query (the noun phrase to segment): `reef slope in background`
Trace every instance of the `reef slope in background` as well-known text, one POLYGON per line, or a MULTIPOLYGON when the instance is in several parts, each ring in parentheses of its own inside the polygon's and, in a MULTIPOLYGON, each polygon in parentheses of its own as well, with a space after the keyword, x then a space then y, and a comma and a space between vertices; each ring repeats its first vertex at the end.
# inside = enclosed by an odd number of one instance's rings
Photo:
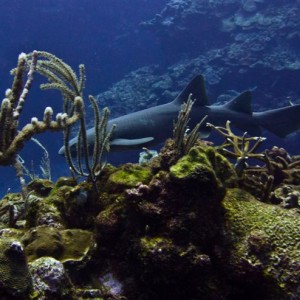
POLYGON ((113 116, 119 116, 127 113, 173 100, 188 82, 196 75, 200 73, 205 76, 208 86, 208 91, 211 101, 222 103, 235 94, 234 90, 238 91, 257 87, 254 98, 259 99, 254 105, 254 110, 264 110, 287 105, 289 100, 298 102, 299 89, 298 80, 300 73, 300 54, 297 47, 300 42, 299 30, 300 22, 298 17, 300 9, 296 2, 286 1, 275 1, 271 3, 262 0, 256 1, 204 1, 194 0, 186 1, 170 0, 162 11, 157 14, 151 19, 140 24, 140 35, 145 31, 151 32, 159 41, 165 62, 158 65, 149 65, 130 72, 125 78, 98 95, 100 106, 110 106, 113 116))

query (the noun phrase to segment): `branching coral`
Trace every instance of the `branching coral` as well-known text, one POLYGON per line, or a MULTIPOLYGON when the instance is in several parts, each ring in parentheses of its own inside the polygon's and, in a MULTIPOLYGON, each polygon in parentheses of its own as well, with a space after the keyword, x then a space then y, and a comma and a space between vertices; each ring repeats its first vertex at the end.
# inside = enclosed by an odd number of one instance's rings
POLYGON ((261 145, 265 138, 261 137, 247 137, 245 132, 242 136, 238 136, 233 133, 230 127, 230 123, 228 120, 225 128, 212 125, 208 123, 207 125, 215 130, 227 140, 220 146, 219 151, 225 156, 236 160, 235 168, 239 177, 240 186, 248 191, 264 202, 270 202, 274 196, 274 191, 280 186, 285 184, 300 185, 300 161, 299 157, 290 157, 288 153, 282 148, 279 148, 275 146, 270 150, 266 150, 262 152, 256 152, 260 145, 261 145), (255 159, 260 161, 261 165, 251 166, 247 164, 248 159, 255 159))
POLYGON ((214 126, 213 124, 207 123, 207 125, 215 130, 222 136, 227 140, 222 144, 220 148, 220 152, 226 157, 236 159, 235 167, 238 174, 241 175, 246 167, 247 165, 247 160, 251 158, 265 161, 264 160, 265 156, 263 153, 256 153, 257 150, 262 143, 266 139, 262 137, 247 137, 247 131, 241 136, 235 135, 232 131, 230 127, 230 121, 226 121, 226 127, 214 126))
POLYGON ((300 185, 300 161, 299 157, 295 156, 290 157, 285 149, 274 146, 271 150, 265 150, 265 159, 264 157, 265 164, 262 166, 248 167, 245 171, 244 177, 242 182, 242 186, 246 188, 250 192, 265 202, 271 201, 277 202, 277 199, 274 200, 274 192, 276 189, 285 185, 300 185))
POLYGON ((273 170, 275 166, 269 158, 267 151, 256 153, 257 150, 265 139, 262 137, 247 137, 246 131, 241 137, 233 133, 230 127, 230 121, 227 121, 225 127, 214 126, 213 124, 208 123, 207 125, 218 132, 222 136, 227 140, 219 147, 219 151, 226 157, 236 160, 235 169, 239 177, 240 186, 248 191, 264 202, 268 202, 274 188, 274 182, 275 178, 273 170), (248 159, 256 159, 264 164, 261 166, 248 166, 248 159))

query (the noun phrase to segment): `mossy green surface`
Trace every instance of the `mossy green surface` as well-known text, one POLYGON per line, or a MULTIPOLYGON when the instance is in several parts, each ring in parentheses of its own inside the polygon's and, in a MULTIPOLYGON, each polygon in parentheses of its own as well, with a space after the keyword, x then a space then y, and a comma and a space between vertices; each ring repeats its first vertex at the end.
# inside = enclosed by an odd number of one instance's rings
POLYGON ((146 257, 150 254, 152 257, 154 253, 160 254, 158 253, 168 252, 172 250, 174 251, 173 249, 174 247, 172 239, 167 238, 163 237, 142 237, 140 240, 140 246, 141 254, 140 252, 141 257, 146 257))
POLYGON ((148 183, 151 179, 152 175, 150 167, 131 164, 127 164, 122 166, 116 171, 111 174, 108 179, 108 183, 110 187, 110 190, 114 190, 117 191, 121 189, 134 187, 139 183, 148 183))
POLYGON ((212 180, 221 182, 225 185, 234 185, 236 180, 236 175, 234 170, 232 166, 227 159, 218 153, 211 147, 193 147, 187 155, 178 160, 178 162, 170 168, 170 175, 175 179, 186 179, 198 177, 203 181, 210 181, 212 180))
POLYGON ((41 196, 45 196, 49 195, 49 194, 54 187, 54 185, 52 181, 45 179, 35 179, 28 184, 27 188, 29 192, 32 191, 36 192, 34 193, 41 196))
MULTIPOLYGON (((298 209, 288 210, 258 201, 245 191, 233 188, 238 184, 237 175, 231 163, 212 147, 199 145, 191 149, 189 153, 164 169, 154 167, 128 164, 118 167, 108 167, 97 181, 98 193, 95 193, 89 180, 77 183, 68 178, 63 178, 48 192, 43 193, 34 191, 44 185, 42 181, 35 183, 27 199, 27 227, 20 231, 3 231, 1 237, 20 239, 20 234, 24 234, 23 241, 26 258, 31 264, 40 258, 51 257, 62 263, 74 285, 74 290, 81 289, 86 296, 96 288, 98 295, 102 295, 102 288, 97 285, 93 286, 95 278, 113 270, 124 286, 124 292, 119 295, 132 299, 162 299, 166 295, 174 299, 278 299, 283 300, 296 299, 300 292, 300 215, 298 209)), ((3 202, 5 206, 13 197, 7 196, 3 202)), ((15 200, 20 203, 20 196, 15 200)))
POLYGON ((234 271, 236 276, 247 274, 255 273, 262 277, 265 282, 271 281, 274 296, 283 292, 280 299, 289 299, 299 294, 300 268, 300 216, 298 210, 288 210, 272 205, 260 202, 246 192, 238 189, 228 189, 222 205, 225 210, 225 221, 224 226, 227 243, 231 243, 231 247, 230 254, 228 258, 228 264, 234 271))
POLYGON ((89 231, 85 230, 77 229, 66 229, 61 232, 62 240, 65 250, 62 257, 60 261, 64 263, 69 262, 73 263, 73 264, 77 261, 82 261, 88 258, 95 246, 95 242, 93 238, 93 233, 89 231))
POLYGON ((27 232, 22 240, 28 260, 29 261, 33 261, 38 258, 47 256, 52 257, 62 262, 66 262, 70 261, 74 262, 83 260, 90 250, 92 250, 95 244, 93 238, 93 234, 89 231, 78 229, 59 230, 52 227, 38 227, 27 232))
POLYGON ((200 168, 204 171, 210 172, 211 166, 205 152, 201 149, 193 148, 189 153, 189 154, 183 157, 174 165, 170 168, 170 175, 174 177, 174 178, 183 179, 183 178, 193 176, 193 174, 200 172, 200 168))
POLYGON ((33 194, 28 196, 28 207, 26 213, 26 228, 30 228, 41 225, 49 225, 62 228, 64 227, 64 222, 62 213, 63 201, 63 197, 58 196, 56 193, 51 193, 48 197, 44 198, 37 196, 33 194))

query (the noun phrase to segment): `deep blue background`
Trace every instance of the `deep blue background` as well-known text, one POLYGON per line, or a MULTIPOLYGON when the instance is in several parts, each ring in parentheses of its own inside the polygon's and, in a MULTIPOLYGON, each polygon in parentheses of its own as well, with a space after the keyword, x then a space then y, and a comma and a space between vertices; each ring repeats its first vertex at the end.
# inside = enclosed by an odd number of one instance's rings
MULTIPOLYGON (((28 53, 36 49, 50 52, 61 58, 77 70, 80 63, 85 64, 87 74, 86 94, 96 94, 110 86, 114 82, 121 79, 125 74, 141 66, 163 60, 157 40, 149 34, 138 35, 138 25, 141 21, 151 17, 162 9, 166 1, 162 0, 36 0, 29 1, 16 0, 1 0, 0 5, 0 18, 1 22, 0 33, 0 92, 3 100, 5 90, 11 86, 12 78, 9 74, 10 70, 15 67, 18 55, 22 52, 28 53)), ((52 106, 55 112, 61 111, 61 97, 57 92, 45 91, 40 92, 38 85, 41 81, 37 75, 27 100, 21 120, 21 124, 27 124, 33 115, 42 118, 43 110, 46 106, 52 106)), ((56 154, 62 143, 62 133, 53 133, 36 136, 49 150, 52 164, 53 178, 59 174, 68 174, 66 162, 56 154)), ((0 167, 0 198, 9 188, 18 189, 19 185, 13 168, 5 167, 0 167)), ((35 159, 35 167, 38 172, 38 165, 42 152, 35 144, 29 142, 21 153, 29 168, 31 159, 35 159)))

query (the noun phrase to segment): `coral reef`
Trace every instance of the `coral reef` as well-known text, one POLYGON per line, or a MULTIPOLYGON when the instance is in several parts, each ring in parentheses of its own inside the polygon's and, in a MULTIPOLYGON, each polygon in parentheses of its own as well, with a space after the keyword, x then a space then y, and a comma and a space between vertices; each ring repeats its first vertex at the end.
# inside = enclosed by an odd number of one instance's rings
MULTIPOLYGON (((275 147, 262 153, 255 153, 263 139, 235 135, 227 124, 226 128, 215 127, 228 141, 220 147, 214 147, 198 139, 197 128, 186 135, 188 115, 192 102, 183 107, 174 131, 174 138, 167 140, 160 153, 149 162, 141 165, 129 164, 115 167, 101 162, 102 152, 110 135, 105 135, 107 115, 100 122, 98 107, 92 97, 97 127, 102 123, 102 142, 94 148, 94 162, 86 161, 87 174, 79 163, 78 170, 73 166, 73 172, 87 177, 78 183, 75 178, 62 177, 54 183, 47 179, 35 179, 26 186, 26 194, 7 194, 0 202, 0 299, 103 299, 108 300, 129 299, 276 299, 298 299, 300 290, 299 279, 299 177, 299 157, 291 156, 283 149, 275 147), (251 166, 244 162, 258 157, 263 165, 251 166), (224 156, 242 161, 242 171, 224 156)), ((87 160, 88 145, 85 136, 85 121, 82 114, 82 91, 84 84, 84 70, 82 66, 80 79, 62 61, 44 52, 38 53, 47 59, 34 64, 34 53, 21 61, 25 69, 26 60, 31 71, 35 70, 52 79, 42 88, 54 88, 62 91, 66 111, 81 121, 81 131, 78 136, 78 151, 82 147, 87 160), (69 108, 67 103, 74 100, 79 105, 69 108)), ((20 113, 28 90, 17 85, 7 94, 15 110, 7 114, 7 101, 2 102, 0 123, 4 142, 18 140, 17 126, 12 128, 11 140, 7 139, 8 125, 13 113, 20 113), (13 90, 18 90, 20 95, 14 96, 13 90)), ((175 8, 187 12, 194 2, 171 1, 170 12, 175 8)), ((243 9, 252 15, 260 2, 242 1, 243 9)), ((67 127, 65 143, 69 164, 72 169, 73 164, 68 143, 69 123, 67 127)), ((174 67, 169 78, 180 76, 182 69, 174 67)), ((34 121, 49 124, 51 115, 48 108, 44 121, 34 121)), ((162 89, 155 83, 152 87, 161 93, 162 89)), ((7 161, 13 163, 17 151, 7 161)), ((201 0, 196 8, 204 9, 201 0)))
POLYGON ((254 284, 256 291, 250 292, 250 295, 257 294, 259 299, 297 299, 299 296, 299 254, 298 245, 300 236, 297 228, 299 224, 298 210, 284 210, 279 207, 272 206, 259 202, 240 190, 228 190, 222 204, 225 209, 225 223, 224 232, 227 242, 232 243, 232 247, 231 251, 226 258, 228 264, 229 276, 234 275, 231 279, 246 287, 254 284))
POLYGON ((33 288, 35 292, 31 295, 31 299, 75 299, 76 296, 73 290, 73 287, 69 278, 62 263, 51 257, 44 256, 40 258, 35 260, 31 263, 29 263, 29 267, 30 271, 34 284, 33 288))
MULTIPOLYGON (((278 196, 281 194, 286 194, 295 195, 291 197, 294 198, 298 192, 293 192, 299 184, 299 164, 300 166, 299 156, 290 156, 285 149, 275 146, 270 149, 266 149, 262 154, 261 160, 265 163, 262 165, 253 166, 249 165, 244 169, 244 173, 240 181, 241 186, 245 189, 264 202, 270 202, 278 204, 278 202, 284 202, 288 199, 283 199, 279 200, 278 196)), ((281 204, 286 207, 296 207, 298 204, 293 200, 294 204, 281 204)))
MULTIPOLYGON (((175 153, 174 140, 168 140, 161 152, 146 165, 128 164, 113 168, 108 163, 96 181, 98 194, 91 183, 84 181, 78 184, 74 179, 63 177, 56 182, 38 179, 30 183, 28 197, 24 200, 17 194, 7 194, 0 203, 0 211, 6 211, 0 217, 1 279, 0 297, 12 299, 150 299, 297 299, 299 292, 299 231, 300 221, 298 199, 300 186, 289 184, 279 185, 274 192, 274 202, 263 203, 247 192, 235 170, 234 165, 218 152, 217 148, 199 141, 181 158, 175 153), (16 222, 10 222, 9 205, 18 217, 16 222)), ((271 158, 274 152, 284 154, 286 159, 292 159, 282 150, 274 149, 268 153, 271 158)))
MULTIPOLYGON (((275 70, 288 69, 298 70, 300 66, 299 55, 287 49, 300 41, 297 31, 299 21, 296 16, 300 9, 292 3, 281 1, 277 1, 276 5, 260 1, 239 1, 235 0, 225 1, 203 1, 196 0, 186 1, 170 0, 162 11, 151 20, 144 22, 143 26, 157 35, 160 39, 163 47, 170 55, 194 52, 190 46, 190 41, 198 45, 195 49, 196 53, 207 51, 210 44, 223 52, 222 61, 227 65, 239 65, 242 72, 258 64, 275 70), (232 42, 225 47, 221 42, 231 37, 232 42), (203 36, 207 37, 203 44, 203 36)), ((213 77, 218 80, 217 72, 213 77)))

